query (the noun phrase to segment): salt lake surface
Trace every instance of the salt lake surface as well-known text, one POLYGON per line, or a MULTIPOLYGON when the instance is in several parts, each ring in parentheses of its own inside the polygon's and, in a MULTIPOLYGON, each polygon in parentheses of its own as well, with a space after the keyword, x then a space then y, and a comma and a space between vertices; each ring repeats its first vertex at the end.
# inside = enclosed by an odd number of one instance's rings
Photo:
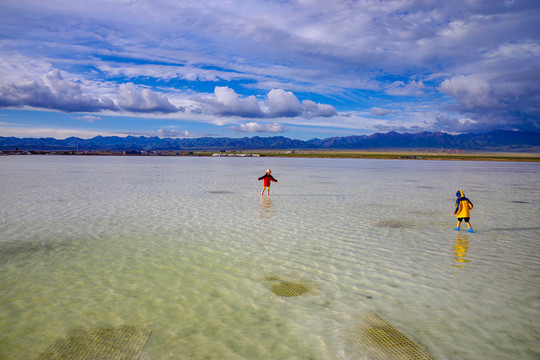
POLYGON ((140 359, 363 359, 370 356, 354 341, 360 313, 374 311, 437 359, 538 359, 540 355, 540 163, 467 162, 400 160, 156 157, 100 157, 0 156, 0 359, 34 359, 73 328, 100 325, 149 325, 152 331, 140 359), (476 232, 455 231, 454 205, 458 188, 475 204, 471 221, 476 232), (270 197, 260 195, 262 184, 257 179, 269 167, 279 182, 272 184, 270 197), (299 296, 280 296, 276 284, 300 284, 299 296))

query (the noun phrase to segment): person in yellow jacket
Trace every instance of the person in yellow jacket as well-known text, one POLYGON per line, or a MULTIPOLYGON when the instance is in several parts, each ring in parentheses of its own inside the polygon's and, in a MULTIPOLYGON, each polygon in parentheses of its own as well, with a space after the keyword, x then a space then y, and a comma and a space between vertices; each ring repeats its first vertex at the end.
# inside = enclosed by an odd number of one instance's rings
POLYGON ((461 223, 463 220, 468 226, 470 234, 474 232, 471 224, 470 223, 470 210, 473 209, 473 205, 468 198, 466 198, 462 190, 458 190, 456 194, 458 198, 456 201, 456 206, 455 210, 453 214, 457 216, 457 226, 455 230, 459 232, 461 223))

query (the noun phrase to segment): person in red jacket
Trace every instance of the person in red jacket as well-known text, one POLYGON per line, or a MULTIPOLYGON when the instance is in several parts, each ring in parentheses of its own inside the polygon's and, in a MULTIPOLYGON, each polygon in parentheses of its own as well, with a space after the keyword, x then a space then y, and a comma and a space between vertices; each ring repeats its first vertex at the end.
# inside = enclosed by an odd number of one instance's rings
POLYGON ((265 175, 261 177, 258 178, 258 180, 264 180, 263 185, 263 189, 261 193, 261 195, 264 195, 265 188, 267 190, 267 194, 269 197, 270 193, 270 186, 271 182, 277 182, 277 180, 271 175, 271 171, 272 170, 268 169, 265 175))

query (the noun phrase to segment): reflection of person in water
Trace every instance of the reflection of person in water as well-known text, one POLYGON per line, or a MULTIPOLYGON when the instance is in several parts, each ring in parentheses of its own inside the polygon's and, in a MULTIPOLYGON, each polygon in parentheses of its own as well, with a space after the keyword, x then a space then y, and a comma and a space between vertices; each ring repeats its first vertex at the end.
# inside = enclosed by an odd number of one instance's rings
POLYGON ((267 195, 270 195, 270 186, 271 182, 277 182, 277 180, 271 175, 271 171, 272 170, 268 169, 265 175, 261 177, 258 178, 258 180, 264 180, 263 185, 263 189, 261 193, 261 195, 264 195, 265 188, 267 191, 267 195))
POLYGON ((465 221, 469 229, 469 232, 474 233, 473 229, 470 223, 470 210, 473 209, 473 205, 468 198, 465 197, 462 190, 458 190, 456 194, 458 198, 456 201, 456 206, 455 210, 453 214, 457 216, 457 226, 455 230, 458 231, 460 230, 461 221, 465 221))
POLYGON ((272 207, 272 202, 269 197, 264 198, 263 196, 261 203, 260 210, 260 214, 263 219, 270 219, 271 216, 274 211, 272 207))
POLYGON ((466 263, 470 262, 470 259, 467 259, 467 255, 469 248, 469 235, 462 235, 458 234, 455 242, 454 249, 455 261, 459 263, 452 266, 459 267, 463 268, 467 266, 466 263))

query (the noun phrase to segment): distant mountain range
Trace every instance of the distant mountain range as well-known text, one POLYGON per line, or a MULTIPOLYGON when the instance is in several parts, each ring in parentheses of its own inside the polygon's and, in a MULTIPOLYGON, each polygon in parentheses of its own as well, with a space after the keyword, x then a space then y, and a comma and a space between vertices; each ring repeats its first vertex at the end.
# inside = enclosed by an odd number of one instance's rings
POLYGON ((501 130, 479 134, 468 134, 452 135, 444 133, 425 132, 413 134, 392 132, 358 136, 336 137, 321 139, 312 139, 307 141, 290 139, 282 136, 268 137, 220 138, 207 137, 197 138, 178 138, 140 137, 129 136, 125 137, 107 137, 99 136, 89 139, 84 139, 72 137, 61 140, 52 138, 28 138, 0 137, 0 150, 41 151, 71 151, 75 150, 84 151, 141 151, 172 150, 176 151, 211 150, 288 149, 358 149, 371 150, 405 149, 428 150, 500 151, 540 151, 540 133, 531 132, 504 131, 501 130))

